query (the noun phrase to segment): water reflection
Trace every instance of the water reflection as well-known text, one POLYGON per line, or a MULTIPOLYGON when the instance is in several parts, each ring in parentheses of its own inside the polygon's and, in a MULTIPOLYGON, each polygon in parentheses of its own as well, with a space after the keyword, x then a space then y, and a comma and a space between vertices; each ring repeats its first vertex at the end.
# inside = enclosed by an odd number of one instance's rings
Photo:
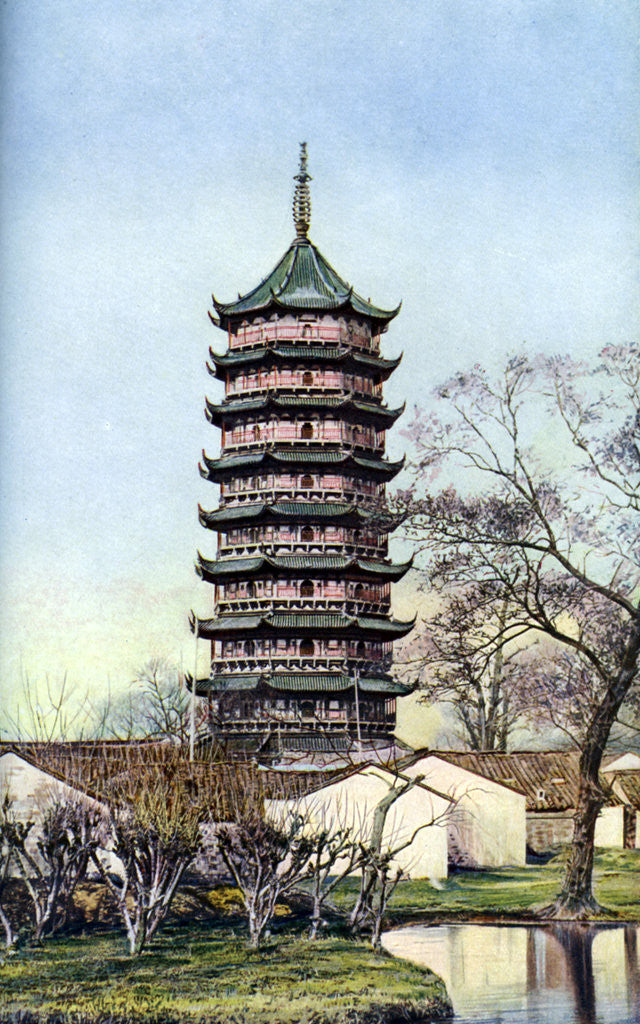
POLYGON ((382 944, 392 953, 428 966, 443 978, 451 996, 458 1019, 512 1024, 637 1024, 640 1020, 640 974, 638 928, 632 925, 584 925, 576 923, 554 923, 542 927, 466 925, 417 926, 386 933, 382 944))

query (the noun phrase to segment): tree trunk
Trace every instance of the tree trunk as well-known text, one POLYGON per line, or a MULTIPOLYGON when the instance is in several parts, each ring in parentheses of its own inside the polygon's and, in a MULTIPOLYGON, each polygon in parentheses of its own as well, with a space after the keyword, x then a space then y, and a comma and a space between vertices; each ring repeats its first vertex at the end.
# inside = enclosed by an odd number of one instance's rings
POLYGON ((603 754, 620 707, 636 675, 638 654, 640 647, 640 614, 634 623, 619 675, 609 683, 606 692, 589 725, 580 761, 580 786, 574 822, 574 834, 562 888, 557 900, 542 913, 547 917, 583 919, 600 910, 592 890, 595 827, 598 814, 604 801, 599 775, 603 754))
POLYGON ((0 904, 0 921, 4 930, 5 936, 5 945, 7 949, 10 949, 14 944, 16 937, 13 931, 12 924, 3 907, 0 904))

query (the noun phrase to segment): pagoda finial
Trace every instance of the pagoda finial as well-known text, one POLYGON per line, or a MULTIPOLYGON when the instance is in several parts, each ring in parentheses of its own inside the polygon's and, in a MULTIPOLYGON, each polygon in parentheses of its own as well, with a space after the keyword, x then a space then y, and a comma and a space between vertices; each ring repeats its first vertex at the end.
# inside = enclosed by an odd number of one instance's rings
POLYGON ((296 182, 293 201, 293 217, 296 230, 297 239, 307 239, 311 215, 311 200, 308 182, 312 180, 307 171, 307 153, 306 142, 301 142, 300 147, 300 165, 298 174, 293 177, 296 182))

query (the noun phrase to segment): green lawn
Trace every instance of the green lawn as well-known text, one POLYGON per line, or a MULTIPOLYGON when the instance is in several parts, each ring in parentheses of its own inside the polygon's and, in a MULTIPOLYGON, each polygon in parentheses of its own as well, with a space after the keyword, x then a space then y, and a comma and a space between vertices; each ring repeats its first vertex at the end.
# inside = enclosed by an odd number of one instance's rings
MULTIPOLYGON (((484 872, 461 872, 450 876, 443 884, 442 890, 436 889, 428 881, 414 880, 401 882, 393 895, 389 907, 390 918, 395 922, 422 917, 437 918, 452 916, 530 916, 536 909, 550 903, 558 893, 564 871, 565 857, 563 853, 545 865, 531 865, 521 868, 508 868, 484 872)), ((597 854, 594 873, 596 898, 609 911, 602 918, 640 921, 640 851, 604 850, 597 854)), ((352 905, 356 881, 348 880, 334 896, 334 903, 341 910, 352 905)))
POLYGON ((63 1011, 69 1021, 145 1022, 149 1024, 200 1022, 234 1024, 347 1024, 388 1024, 393 1021, 427 1021, 447 1000, 443 984, 430 972, 384 954, 375 955, 367 945, 342 938, 328 938, 313 942, 292 934, 274 937, 259 953, 248 951, 243 930, 202 923, 167 927, 137 961, 126 957, 122 935, 103 935, 49 940, 42 949, 23 949, 5 960, 0 975, 0 1019, 6 1021, 20 1010, 34 1013, 33 1020, 44 1021, 63 1011))

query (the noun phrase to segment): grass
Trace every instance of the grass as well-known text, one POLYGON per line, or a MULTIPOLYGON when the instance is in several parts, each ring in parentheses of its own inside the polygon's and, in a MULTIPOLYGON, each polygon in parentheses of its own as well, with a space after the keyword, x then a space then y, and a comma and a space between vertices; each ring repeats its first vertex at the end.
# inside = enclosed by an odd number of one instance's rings
MULTIPOLYGON (((483 872, 462 872, 451 875, 443 884, 443 889, 437 889, 426 880, 412 880, 401 882, 392 897, 389 907, 390 918, 395 923, 408 920, 491 916, 500 917, 530 917, 536 910, 552 902, 558 894, 563 877, 566 854, 561 854, 544 865, 531 865, 520 868, 507 868, 483 872)), ((595 856, 594 889, 596 897, 607 911, 599 919, 640 921, 640 850, 602 850, 595 856)), ((349 879, 334 896, 335 906, 345 910, 352 905, 356 883, 349 879)))
MULTIPOLYGON (((271 937, 261 952, 248 950, 240 897, 234 888, 221 886, 209 892, 186 890, 177 896, 174 917, 138 960, 129 958, 115 917, 97 886, 85 886, 79 895, 79 912, 74 927, 86 926, 87 934, 50 939, 41 949, 24 948, 6 958, 0 974, 0 1020, 34 1024, 94 1024, 317 1024, 389 1024, 432 1019, 446 1004, 446 994, 440 981, 427 970, 373 951, 366 945, 335 934, 313 943, 295 933, 303 928, 285 905, 279 906, 271 937)), ((423 879, 401 882, 389 906, 389 925, 421 920, 526 919, 556 896, 563 876, 565 854, 546 864, 485 872, 462 872, 451 876, 439 890, 423 879)), ((595 895, 607 909, 603 920, 640 921, 640 851, 606 850, 596 854, 595 895)), ((357 882, 348 879, 333 896, 338 909, 350 910, 357 882)))
POLYGON ((141 957, 134 961, 126 955, 121 936, 96 934, 83 938, 55 938, 38 949, 24 949, 6 959, 0 975, 1 1020, 66 1021, 144 1022, 158 1024, 197 1022, 236 1024, 380 1024, 392 1021, 427 1021, 447 1005, 444 985, 431 972, 384 954, 374 954, 367 945, 342 938, 326 938, 313 942, 290 933, 273 939, 259 952, 249 951, 242 930, 236 936, 230 928, 202 923, 167 927, 141 957), (19 1015, 30 1010, 32 1017, 19 1015))

